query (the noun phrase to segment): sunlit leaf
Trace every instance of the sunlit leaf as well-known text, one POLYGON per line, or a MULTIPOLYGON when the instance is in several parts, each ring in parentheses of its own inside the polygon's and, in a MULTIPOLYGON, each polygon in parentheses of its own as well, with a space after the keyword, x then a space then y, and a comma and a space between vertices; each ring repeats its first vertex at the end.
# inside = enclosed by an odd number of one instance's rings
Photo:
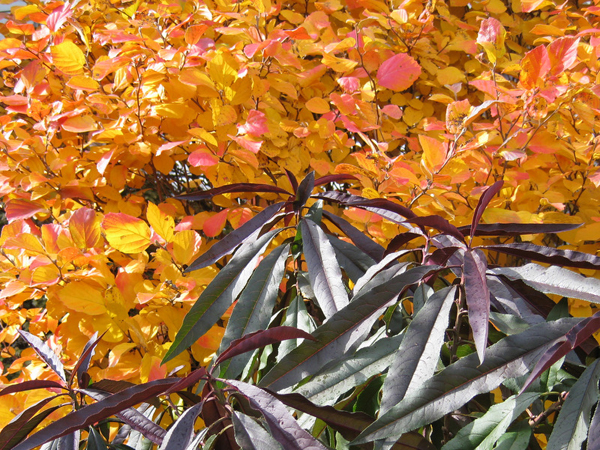
POLYGON ((401 91, 409 88, 419 77, 421 73, 421 68, 414 58, 405 53, 401 53, 393 56, 382 63, 377 72, 377 82, 383 87, 396 91, 401 91))
POLYGON ((139 253, 145 250, 151 242, 151 231, 147 224, 142 220, 123 213, 107 213, 102 222, 102 227, 109 244, 116 249, 125 253, 139 253))

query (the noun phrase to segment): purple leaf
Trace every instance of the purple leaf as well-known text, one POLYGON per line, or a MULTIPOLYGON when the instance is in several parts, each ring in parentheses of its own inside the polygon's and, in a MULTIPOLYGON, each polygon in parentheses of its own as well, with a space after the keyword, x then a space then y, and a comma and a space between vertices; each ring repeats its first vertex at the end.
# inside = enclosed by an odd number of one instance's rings
POLYGON ((600 268, 600 257, 581 252, 569 250, 561 250, 543 246, 527 243, 513 243, 507 244, 488 245, 479 247, 498 252, 517 256, 523 258, 560 266, 573 267, 596 270, 600 268))
POLYGON ((315 340, 315 338, 304 331, 297 328, 285 326, 280 326, 264 330, 260 330, 246 335, 241 338, 233 340, 229 346, 217 359, 214 364, 215 366, 225 360, 246 352, 261 348, 267 345, 278 343, 285 340, 302 338, 306 339, 315 340))
POLYGON ((296 199, 294 203, 294 208, 296 211, 300 211, 302 207, 306 204, 307 200, 311 197, 314 187, 315 179, 315 174, 313 170, 303 179, 298 188, 296 194, 296 199))
POLYGON ((180 380, 177 378, 167 378, 153 381, 128 388, 103 400, 84 407, 50 424, 15 447, 14 450, 30 450, 47 442, 86 427, 120 412, 125 409, 159 395, 171 386, 180 380))
POLYGON ((383 256, 384 248, 380 245, 373 241, 343 218, 337 216, 323 209, 322 214, 343 232, 347 237, 351 239, 354 244, 365 253, 375 260, 376 262, 380 261, 383 256))
POLYGON ((32 334, 22 330, 18 330, 21 336, 29 343, 48 366, 66 383, 66 380, 63 365, 59 358, 42 340, 32 334))
POLYGON ((180 450, 186 448, 192 439, 194 432, 194 424, 203 406, 203 401, 186 410, 174 423, 165 436, 162 444, 159 450, 180 450))
POLYGON ((277 193, 289 195, 293 195, 280 187, 264 184, 246 183, 237 183, 202 191, 198 191, 174 197, 182 200, 195 201, 208 199, 220 194, 241 192, 262 193, 277 193))
MULTIPOLYGON (((115 414, 117 418, 128 424, 132 429, 139 432, 148 439, 157 444, 161 444, 166 434, 165 430, 135 409, 130 407, 125 409, 120 412, 115 414)), ((79 389, 78 391, 84 393, 97 401, 101 401, 113 394, 94 389, 79 389)))
MULTIPOLYGON (((557 233, 568 231, 578 228, 583 224, 561 224, 513 223, 496 223, 492 224, 478 224, 474 236, 517 236, 526 234, 557 233)), ((457 228, 464 235, 470 235, 472 226, 470 225, 457 228)))
POLYGON ((315 186, 319 186, 327 184, 333 182, 337 182, 349 180, 358 180, 354 175, 346 174, 333 174, 331 175, 327 175, 319 178, 315 180, 315 186))
POLYGON ((489 320, 490 300, 490 295, 486 280, 487 261, 482 251, 477 249, 468 249, 464 254, 463 276, 466 296, 466 300, 468 308, 469 322, 472 329, 477 353, 481 362, 483 362, 485 351, 487 344, 489 320))
POLYGON ((383 255, 384 256, 388 254, 392 253, 400 249, 404 245, 413 240, 419 237, 423 236, 423 234, 416 233, 410 232, 404 232, 394 237, 389 243, 383 255))
POLYGON ((437 249, 432 253, 426 256, 425 264, 432 264, 440 266, 444 266, 447 262, 457 251, 462 249, 459 247, 452 246, 448 247, 443 247, 437 249))
POLYGON ((234 230, 218 241, 206 252, 194 261, 184 272, 189 272, 201 269, 210 265, 219 260, 220 258, 233 252, 235 248, 251 235, 258 229, 262 227, 276 214, 280 211, 285 202, 281 202, 269 206, 259 213, 254 217, 240 227, 234 230))
POLYGON ((19 384, 10 385, 0 391, 0 396, 29 390, 47 388, 53 388, 66 389, 63 385, 57 382, 50 380, 31 380, 18 383, 19 384))
POLYGON ((194 385, 201 379, 207 375, 207 371, 204 367, 200 367, 185 377, 165 391, 165 394, 168 394, 179 391, 182 391, 189 387, 194 385))
POLYGON ((528 388, 534 380, 538 377, 546 370, 568 353, 580 345, 591 336, 600 329, 600 311, 592 316, 584 319, 572 328, 565 336, 558 339, 542 356, 536 364, 534 369, 529 376, 522 387, 521 392, 528 388))
POLYGON ((298 183, 297 179, 294 174, 287 169, 285 169, 286 174, 294 192, 297 192, 298 188, 298 183))
POLYGON ((377 214, 395 223, 406 226, 406 219, 411 219, 418 216, 408 208, 386 199, 369 199, 362 197, 337 191, 329 191, 312 196, 318 198, 325 200, 334 201, 345 206, 351 206, 361 208, 377 214))
POLYGON ((470 234, 471 240, 475 234, 480 220, 482 215, 492 198, 499 192, 503 185, 505 181, 499 180, 489 187, 486 190, 481 196, 475 209, 471 226, 470 234))
POLYGON ((0 450, 10 450, 21 441, 33 430, 50 414, 59 408, 66 405, 60 405, 50 408, 35 416, 36 413, 48 403, 58 397, 58 395, 46 398, 33 405, 16 416, 0 431, 0 450))
POLYGON ((302 243, 312 289, 315 295, 318 304, 327 319, 348 304, 348 296, 343 282, 340 268, 335 255, 335 251, 324 233, 317 224, 310 220, 304 218, 301 222, 302 243))
POLYGON ((91 359, 93 356, 95 348, 102 338, 106 332, 106 331, 98 338, 98 332, 95 332, 88 342, 86 344, 81 355, 72 371, 68 384, 69 388, 72 385, 75 374, 77 374, 79 387, 83 389, 83 377, 84 373, 88 370, 91 359))
POLYGON ((234 387, 242 394, 247 397, 253 408, 257 409, 264 417, 268 425, 272 435, 286 450, 326 450, 326 447, 317 440, 301 427, 293 417, 282 402, 278 400, 271 394, 260 388, 240 381, 228 380, 219 380, 234 387))
POLYGON ((420 227, 424 226, 436 229, 437 230, 444 234, 450 235, 462 242, 465 242, 462 234, 454 225, 450 224, 447 220, 440 216, 434 215, 427 216, 417 217, 406 220, 406 222, 412 223, 420 227))

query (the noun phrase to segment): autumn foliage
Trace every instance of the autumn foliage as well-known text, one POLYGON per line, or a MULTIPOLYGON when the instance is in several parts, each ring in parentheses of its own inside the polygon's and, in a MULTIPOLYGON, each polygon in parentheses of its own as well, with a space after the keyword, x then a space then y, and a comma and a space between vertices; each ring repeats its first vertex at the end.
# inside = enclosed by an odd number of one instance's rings
MULTIPOLYGON (((504 182, 481 215, 481 223, 584 224, 556 234, 520 234, 516 241, 597 254, 600 223, 599 115, 600 111, 600 4, 596 1, 511 0, 389 1, 367 0, 287 1, 271 0, 180 2, 100 0, 79 3, 30 1, 2 15, 0 50, 0 192, 4 215, 0 241, 0 383, 10 385, 30 380, 60 380, 19 333, 21 329, 44 340, 70 371, 96 331, 100 337, 88 371, 91 380, 120 380, 138 384, 189 373, 210 363, 222 340, 232 309, 187 349, 163 361, 192 306, 224 265, 223 261, 184 271, 202 254, 269 206, 299 191, 294 183, 314 171, 317 178, 338 174, 316 190, 340 189, 367 199, 386 199, 408 208, 418 216, 438 215, 457 227, 470 225, 478 202, 488 186, 504 182), (252 183, 270 187, 194 197, 188 194, 237 183, 252 183)), ((385 248, 404 229, 372 211, 347 204, 327 204, 322 212, 338 215, 385 248)), ((51 395, 43 389, 0 396, 0 428, 23 410, 51 395)), ((568 310, 574 317, 591 317, 595 304, 569 298, 568 310)), ((517 256, 489 251, 489 265, 513 263, 517 256)), ((514 237, 473 238, 477 244, 515 242, 514 237)), ((296 230, 287 230, 273 239, 277 246, 294 237, 296 230)), ((595 266, 574 266, 586 277, 597 277, 595 266)), ((165 413, 158 425, 168 426, 174 418, 165 413)), ((281 295, 292 289, 283 279, 281 295)))

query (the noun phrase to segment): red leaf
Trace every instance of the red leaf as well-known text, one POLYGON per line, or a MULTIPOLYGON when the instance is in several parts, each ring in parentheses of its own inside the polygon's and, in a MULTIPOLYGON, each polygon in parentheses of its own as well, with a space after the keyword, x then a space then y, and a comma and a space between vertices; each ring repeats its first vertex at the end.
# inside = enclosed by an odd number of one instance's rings
POLYGON ((204 222, 203 229, 204 233, 209 237, 214 237, 220 234, 224 227, 226 222, 229 209, 224 209, 224 210, 211 217, 204 222))
POLYGON ((278 343, 284 340, 301 338, 313 340, 317 340, 306 332, 296 328, 287 326, 281 326, 270 329, 262 330, 248 334, 238 339, 233 340, 225 351, 219 356, 215 362, 215 366, 225 360, 246 352, 272 344, 278 343))
POLYGON ((251 110, 248 114, 245 125, 238 126, 238 130, 240 133, 247 134, 257 137, 269 132, 267 124, 267 119, 266 115, 262 112, 257 110, 251 110))
POLYGON ((556 40, 549 45, 547 50, 551 67, 551 74, 557 76, 561 74, 565 70, 571 68, 576 63, 577 57, 577 51, 579 42, 579 38, 565 37, 556 40))
POLYGON ((550 69, 551 65, 550 59, 546 47, 542 45, 526 53, 521 62, 522 70, 520 76, 520 84, 527 89, 531 89, 537 86, 538 82, 543 79, 550 69))
POLYGON ((37 213, 41 212, 45 210, 43 207, 36 203, 27 200, 19 199, 14 199, 6 202, 5 213, 6 211, 6 219, 10 222, 20 219, 27 219, 33 216, 37 213))
POLYGON ((421 67, 414 58, 404 53, 400 53, 393 56, 382 63, 377 73, 377 82, 383 87, 396 91, 401 91, 409 88, 417 80, 421 73, 421 67))
POLYGON ((202 166, 203 167, 208 167, 216 165, 219 161, 217 157, 211 153, 206 149, 200 149, 193 152, 189 155, 188 160, 191 166, 196 167, 202 166))
POLYGON ((489 18, 482 21, 477 38, 477 43, 496 43, 499 34, 503 28, 502 24, 498 20, 494 18, 489 18))

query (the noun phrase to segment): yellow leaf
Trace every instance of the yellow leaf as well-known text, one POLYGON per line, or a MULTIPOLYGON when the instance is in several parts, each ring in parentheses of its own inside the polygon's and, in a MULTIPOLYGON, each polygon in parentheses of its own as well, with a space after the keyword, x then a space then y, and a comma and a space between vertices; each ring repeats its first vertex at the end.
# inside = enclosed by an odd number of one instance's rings
POLYGON ((185 230, 177 233, 172 239, 173 249, 173 255, 177 263, 184 265, 188 264, 197 252, 200 244, 200 237, 192 230, 185 230))
POLYGON ((146 216, 149 223, 157 234, 167 242, 170 242, 173 237, 175 224, 174 223, 174 218, 164 213, 158 206, 149 201, 146 216))
POLYGON ((323 64, 331 68, 335 71, 344 73, 352 71, 356 66, 358 62, 343 58, 339 58, 325 52, 322 59, 323 64))
POLYGON ((74 89, 82 90, 87 91, 95 91, 99 89, 99 83, 92 78, 84 75, 78 75, 73 77, 67 82, 67 86, 68 86, 74 89))
POLYGON ((452 85, 456 83, 463 82, 465 81, 465 76, 464 72, 455 67, 447 67, 437 72, 437 81, 442 85, 452 85))
POLYGON ((145 222, 137 218, 121 213, 107 213, 102 223, 102 228, 104 229, 107 240, 112 247, 124 253, 128 253, 132 254, 144 251, 150 243, 151 233, 150 229, 145 222))
POLYGON ((86 132, 97 130, 98 127, 96 122, 92 116, 86 115, 84 116, 78 116, 69 118, 62 124, 62 128, 66 131, 77 133, 81 133, 86 132))
POLYGON ((101 292, 85 282, 77 281, 68 284, 62 289, 59 291, 58 296, 61 302, 68 308, 75 311, 85 313, 89 315, 101 315, 106 313, 106 309, 104 303, 104 297, 101 292))
POLYGON ((200 128, 193 128, 188 131, 189 134, 193 136, 201 139, 208 144, 210 144, 216 146, 218 145, 218 142, 216 138, 210 133, 204 129, 200 128))
POLYGON ((186 115, 194 115, 195 113, 193 109, 186 105, 179 103, 165 103, 158 105, 154 106, 154 111, 160 116, 168 118, 180 119, 186 117, 186 115))
POLYGON ((320 114, 324 114, 330 111, 330 107, 328 101, 322 98, 312 98, 307 101, 305 105, 308 110, 314 113, 320 114))
POLYGON ((86 61, 83 53, 79 47, 71 41, 64 41, 63 43, 56 45, 51 48, 51 53, 53 58, 53 62, 63 73, 71 75, 77 75, 83 73, 83 67, 86 61))

